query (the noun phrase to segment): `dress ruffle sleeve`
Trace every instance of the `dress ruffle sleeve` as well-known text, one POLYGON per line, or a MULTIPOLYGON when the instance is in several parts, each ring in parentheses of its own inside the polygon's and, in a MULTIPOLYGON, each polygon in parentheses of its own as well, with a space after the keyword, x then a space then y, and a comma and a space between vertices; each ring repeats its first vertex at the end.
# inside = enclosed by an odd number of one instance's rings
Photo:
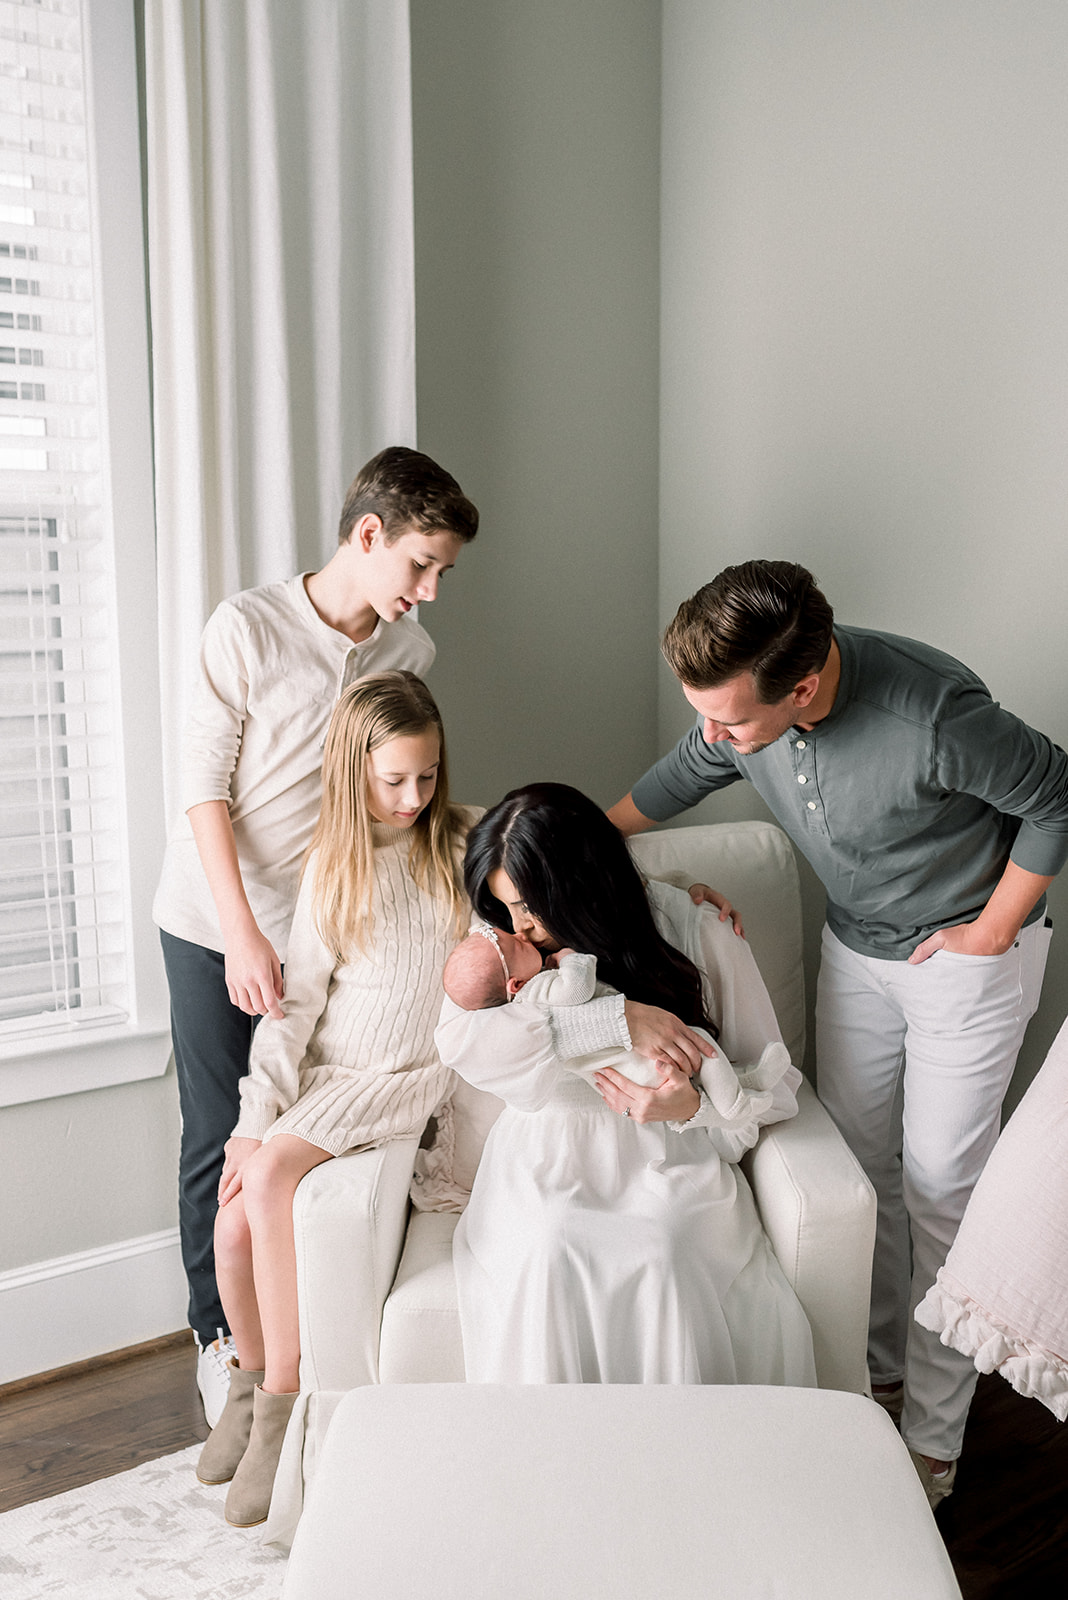
POLYGON ((736 1162, 756 1144, 761 1128, 769 1122, 784 1120, 796 1113, 796 1099, 792 1082, 797 1075, 783 1043, 774 1041, 766 1045, 757 1064, 743 1070, 733 1067, 718 1049, 715 1056, 704 1060, 696 1081, 701 1093, 702 1104, 690 1122, 668 1124, 679 1131, 704 1126, 717 1153, 728 1162, 736 1162))
POLYGON ((467 1012, 445 997, 434 1041, 442 1062, 475 1087, 487 1091, 520 1110, 535 1111, 546 1106, 564 1070, 555 1052, 547 1007, 534 1003, 522 1006, 508 1005, 476 1012, 467 1012))

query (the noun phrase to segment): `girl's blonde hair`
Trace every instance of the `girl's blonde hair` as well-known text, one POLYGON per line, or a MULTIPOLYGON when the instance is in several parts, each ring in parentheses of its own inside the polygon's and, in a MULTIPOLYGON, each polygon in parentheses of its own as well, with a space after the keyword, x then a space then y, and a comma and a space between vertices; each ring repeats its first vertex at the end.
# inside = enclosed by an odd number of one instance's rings
POLYGON ((368 803, 368 755, 392 739, 436 729, 441 744, 434 796, 410 827, 409 865, 416 884, 444 905, 461 937, 467 921, 460 856, 466 826, 461 811, 449 803, 445 743, 440 713, 425 683, 411 672, 397 670, 368 675, 352 683, 339 697, 327 732, 322 772, 322 808, 309 853, 317 852, 314 869, 313 903, 316 926, 324 942, 340 962, 354 949, 367 953, 373 928, 372 893, 374 874, 373 818, 368 803))

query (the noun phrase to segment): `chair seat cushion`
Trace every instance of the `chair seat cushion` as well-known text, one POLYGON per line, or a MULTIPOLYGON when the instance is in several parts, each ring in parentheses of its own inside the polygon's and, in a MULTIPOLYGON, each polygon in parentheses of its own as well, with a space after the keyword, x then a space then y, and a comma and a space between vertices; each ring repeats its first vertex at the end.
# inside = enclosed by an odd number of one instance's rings
POLYGON ((464 1382, 465 1373, 452 1256, 452 1237, 460 1217, 456 1213, 413 1212, 393 1289, 383 1309, 379 1358, 379 1378, 382 1383, 464 1382))

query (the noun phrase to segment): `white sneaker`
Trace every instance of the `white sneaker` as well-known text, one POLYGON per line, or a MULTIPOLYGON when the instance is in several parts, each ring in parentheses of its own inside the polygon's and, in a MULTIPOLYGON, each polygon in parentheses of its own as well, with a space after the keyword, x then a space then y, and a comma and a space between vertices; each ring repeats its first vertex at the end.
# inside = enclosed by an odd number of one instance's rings
POLYGON ((238 1358, 237 1348, 231 1336, 224 1334, 220 1327, 217 1339, 205 1347, 201 1347, 198 1338, 197 1385, 202 1399, 206 1421, 211 1428, 215 1428, 226 1402, 230 1380, 229 1362, 238 1358))
POLYGON ((925 1491, 932 1510, 936 1509, 943 1499, 952 1494, 957 1473, 957 1461, 953 1460, 941 1474, 935 1475, 921 1455, 910 1449, 909 1453, 925 1491))

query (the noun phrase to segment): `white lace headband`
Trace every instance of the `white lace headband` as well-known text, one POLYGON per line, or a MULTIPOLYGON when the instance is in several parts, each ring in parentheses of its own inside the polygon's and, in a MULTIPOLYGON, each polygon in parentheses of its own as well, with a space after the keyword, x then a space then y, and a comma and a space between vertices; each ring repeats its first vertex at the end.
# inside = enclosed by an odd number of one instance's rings
POLYGON ((471 931, 481 936, 491 943, 496 951, 501 962, 505 977, 506 985, 510 979, 510 975, 505 955, 500 945, 496 930, 487 923, 477 923, 471 931))

